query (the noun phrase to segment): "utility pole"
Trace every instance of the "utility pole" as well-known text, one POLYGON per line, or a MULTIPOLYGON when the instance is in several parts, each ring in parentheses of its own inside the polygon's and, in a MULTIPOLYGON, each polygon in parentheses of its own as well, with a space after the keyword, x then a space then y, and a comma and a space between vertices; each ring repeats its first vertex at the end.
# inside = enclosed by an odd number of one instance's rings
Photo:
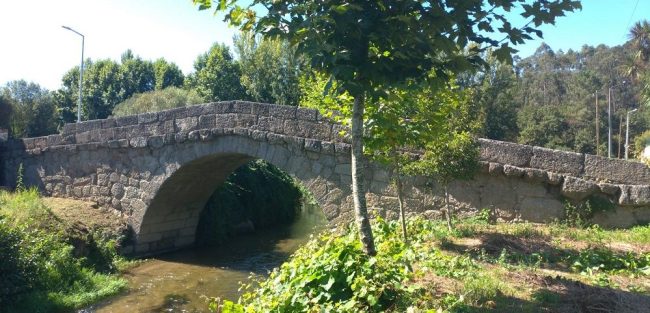
POLYGON ((596 91, 595 96, 596 96, 595 107, 595 111, 596 115, 595 119, 596 131, 596 155, 599 155, 599 125, 598 98, 598 91, 596 91))
POLYGON ((612 150, 612 126, 611 105, 611 87, 609 87, 608 92, 608 158, 611 158, 612 150))
POLYGON ((617 145, 618 149, 617 158, 621 159, 621 147, 622 139, 623 121, 623 117, 621 114, 619 117, 619 134, 618 143, 617 145))
POLYGON ((626 128, 625 147, 625 159, 628 160, 629 150, 629 128, 630 118, 630 114, 635 112, 639 109, 634 109, 632 110, 627 112, 626 123, 626 128))

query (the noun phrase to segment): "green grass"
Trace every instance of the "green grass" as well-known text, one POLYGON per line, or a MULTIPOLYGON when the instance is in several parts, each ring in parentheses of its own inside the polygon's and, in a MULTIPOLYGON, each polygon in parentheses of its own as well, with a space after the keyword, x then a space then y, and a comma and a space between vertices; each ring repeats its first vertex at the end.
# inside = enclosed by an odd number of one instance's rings
POLYGON ((574 311, 593 299, 604 300, 598 305, 613 312, 621 299, 642 305, 650 302, 650 293, 646 283, 650 277, 650 251, 642 249, 647 242, 648 227, 638 227, 628 230, 605 230, 594 227, 583 229, 556 224, 540 225, 527 223, 491 225, 479 217, 457 221, 454 230, 448 231, 444 222, 415 218, 408 221, 409 245, 403 244, 399 223, 374 220, 373 225, 378 253, 374 258, 363 255, 354 227, 325 232, 300 249, 267 279, 255 284, 256 288, 249 288, 238 304, 222 299, 212 299, 211 310, 225 312, 406 312, 523 312, 574 311), (623 252, 600 244, 605 240, 611 243, 621 242, 632 246, 635 252, 623 252))
POLYGON ((0 305, 4 312, 70 312, 126 289, 127 281, 119 277, 116 269, 124 264, 125 260, 117 255, 114 239, 91 234, 92 241, 86 244, 96 253, 83 257, 78 257, 74 252, 74 248, 68 241, 71 237, 67 234, 64 223, 59 222, 43 202, 35 188, 16 192, 0 191, 0 251, 3 255, 0 259, 0 280, 3 288, 0 288, 0 305))

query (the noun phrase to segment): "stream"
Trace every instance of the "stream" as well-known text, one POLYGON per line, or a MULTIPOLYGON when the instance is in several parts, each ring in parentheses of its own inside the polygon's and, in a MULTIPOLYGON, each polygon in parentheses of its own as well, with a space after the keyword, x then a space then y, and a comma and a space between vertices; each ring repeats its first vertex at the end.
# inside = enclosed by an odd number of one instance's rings
POLYGON ((123 294, 79 311, 77 313, 168 312, 208 312, 206 297, 218 297, 235 301, 241 296, 240 283, 249 283, 251 274, 260 277, 266 277, 271 270, 281 264, 296 250, 309 239, 311 235, 323 229, 326 225, 326 220, 318 207, 304 206, 299 217, 292 225, 265 230, 259 230, 252 234, 242 235, 232 239, 229 243, 215 247, 204 247, 192 248, 160 255, 152 258, 126 272, 123 276, 129 280, 129 290, 123 294))

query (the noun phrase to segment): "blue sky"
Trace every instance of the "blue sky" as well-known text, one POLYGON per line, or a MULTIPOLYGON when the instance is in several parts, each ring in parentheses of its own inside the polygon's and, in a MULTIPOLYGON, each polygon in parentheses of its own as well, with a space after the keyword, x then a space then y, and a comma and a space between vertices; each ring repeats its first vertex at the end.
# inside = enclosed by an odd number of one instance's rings
MULTIPOLYGON (((64 73, 80 62, 80 37, 71 32, 61 28, 62 24, 71 27, 85 35, 85 56, 94 60, 108 58, 117 60, 126 49, 132 49, 134 53, 145 59, 154 59, 162 57, 177 64, 186 74, 192 71, 192 65, 197 55, 206 51, 215 42, 221 42, 231 45, 235 31, 227 26, 210 12, 197 10, 189 0, 52 0, 8 1, 0 1, 0 36, 2 43, 0 50, 0 85, 4 85, 7 81, 21 79, 35 82, 49 89, 58 89, 64 73)), ((529 56, 544 41, 555 50, 579 49, 583 45, 619 45, 626 41, 627 30, 635 22, 641 19, 650 19, 650 0, 582 0, 583 10, 558 19, 555 26, 543 26, 544 40, 536 39, 516 48, 520 50, 520 56, 529 56)))

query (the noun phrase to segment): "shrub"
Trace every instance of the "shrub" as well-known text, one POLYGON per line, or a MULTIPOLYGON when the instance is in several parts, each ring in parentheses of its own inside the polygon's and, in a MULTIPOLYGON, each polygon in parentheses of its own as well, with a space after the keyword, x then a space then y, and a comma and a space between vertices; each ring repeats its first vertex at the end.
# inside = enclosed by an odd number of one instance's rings
POLYGON ((196 104, 204 102, 203 98, 198 95, 195 90, 187 90, 176 87, 168 87, 168 88, 137 94, 115 106, 112 113, 115 116, 123 116, 149 112, 153 112, 196 104))
MULTIPOLYGON (((213 300, 212 309, 224 312, 354 312, 371 312, 398 311, 409 301, 411 291, 403 287, 403 283, 412 275, 411 263, 417 256, 410 247, 403 243, 398 222, 386 222, 379 219, 374 223, 378 252, 377 256, 371 258, 363 252, 356 233, 351 225, 342 233, 326 232, 315 238, 295 252, 289 261, 271 273, 269 278, 261 282, 258 289, 245 293, 240 300, 241 305, 235 305, 227 301, 220 303, 213 300)), ((420 237, 414 236, 411 245, 417 246, 420 242, 420 237)))

